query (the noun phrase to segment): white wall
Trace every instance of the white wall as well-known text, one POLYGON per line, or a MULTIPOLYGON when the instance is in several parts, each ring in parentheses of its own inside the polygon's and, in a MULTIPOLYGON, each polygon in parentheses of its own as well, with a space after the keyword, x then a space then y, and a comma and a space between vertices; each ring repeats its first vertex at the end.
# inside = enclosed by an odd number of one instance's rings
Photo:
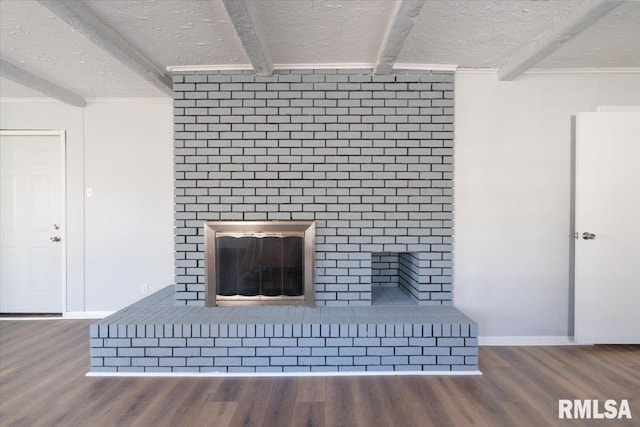
MULTIPOLYGON (((494 73, 459 73, 456 78, 456 107, 454 291, 455 305, 480 323, 481 336, 566 336, 571 334, 569 273, 571 146, 571 117, 580 111, 595 111, 598 105, 640 105, 640 74, 525 74, 513 82, 497 82, 494 73)), ((92 102, 83 110, 55 102, 3 102, 0 106, 0 127, 15 129, 67 129, 67 189, 68 311, 114 310, 140 298, 140 284, 147 281, 151 292, 173 282, 172 159, 172 134, 171 101, 157 102, 92 102), (94 198, 87 199, 83 196, 86 185, 94 188, 94 198)))
POLYGON ((107 300, 110 307, 120 308, 140 298, 142 283, 148 284, 151 292, 174 282, 173 235, 173 129, 172 102, 95 103, 87 105, 85 113, 85 186, 93 189, 93 196, 85 201, 86 240, 85 279, 87 284, 85 300, 87 310, 101 310, 107 300))
POLYGON ((84 108, 71 107, 58 102, 29 101, 3 101, 0 105, 0 127, 4 129, 53 129, 67 131, 67 221, 66 239, 67 259, 67 311, 102 311, 117 310, 142 297, 140 288, 142 283, 148 284, 150 293, 173 282, 172 135, 172 102, 167 101, 91 102, 84 108), (85 187, 93 187, 93 198, 85 198, 85 187))
POLYGON ((598 105, 640 105, 640 74, 525 74, 513 82, 498 82, 494 73, 458 73, 456 77, 455 104, 455 185, 454 304, 479 323, 481 336, 572 336, 572 302, 569 276, 571 231, 571 154, 572 116, 579 112, 596 110, 598 105))

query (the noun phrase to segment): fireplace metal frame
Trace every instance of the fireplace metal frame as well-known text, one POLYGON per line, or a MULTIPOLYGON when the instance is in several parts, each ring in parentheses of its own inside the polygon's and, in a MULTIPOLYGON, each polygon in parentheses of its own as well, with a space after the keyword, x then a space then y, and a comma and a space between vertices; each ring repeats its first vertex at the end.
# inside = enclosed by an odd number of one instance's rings
POLYGON ((303 305, 311 307, 315 306, 315 292, 314 288, 315 276, 315 221, 205 221, 204 225, 205 273, 205 303, 206 307, 249 305, 303 305), (229 236, 240 237, 249 236, 260 237, 275 236, 279 237, 294 236, 303 237, 303 276, 304 280, 302 296, 222 296, 218 295, 218 289, 216 265, 216 239, 220 236, 229 236))

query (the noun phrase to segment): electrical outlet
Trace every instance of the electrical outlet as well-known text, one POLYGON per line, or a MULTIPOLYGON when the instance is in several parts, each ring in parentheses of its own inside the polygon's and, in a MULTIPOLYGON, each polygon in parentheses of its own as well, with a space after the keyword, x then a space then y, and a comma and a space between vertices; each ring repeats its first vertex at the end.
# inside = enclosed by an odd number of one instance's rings
POLYGON ((148 285, 146 284, 142 284, 141 287, 141 292, 143 295, 147 295, 148 293, 148 285))

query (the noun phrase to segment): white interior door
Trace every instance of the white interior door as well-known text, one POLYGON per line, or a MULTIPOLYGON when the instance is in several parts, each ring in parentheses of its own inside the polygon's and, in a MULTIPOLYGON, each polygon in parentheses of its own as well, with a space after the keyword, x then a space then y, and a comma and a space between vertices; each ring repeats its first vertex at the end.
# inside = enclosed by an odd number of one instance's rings
POLYGON ((0 136, 0 313, 63 313, 63 221, 64 216, 63 165, 63 133, 30 133, 3 131, 0 136))
POLYGON ((577 237, 575 248, 575 342, 588 344, 609 343, 640 343, 640 230, 640 151, 640 113, 636 112, 580 113, 576 121, 576 211, 575 224, 577 237))

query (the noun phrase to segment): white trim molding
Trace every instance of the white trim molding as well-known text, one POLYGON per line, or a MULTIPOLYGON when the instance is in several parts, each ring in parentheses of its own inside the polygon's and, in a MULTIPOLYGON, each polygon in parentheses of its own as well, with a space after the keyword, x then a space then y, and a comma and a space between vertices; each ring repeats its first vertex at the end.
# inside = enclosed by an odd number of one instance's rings
POLYGON ((169 73, 208 71, 244 71, 248 70, 252 71, 253 67, 249 64, 212 64, 210 65, 185 65, 167 66, 166 69, 169 73))
POLYGON ((595 108, 597 112, 640 112, 640 105, 599 105, 595 108))
POLYGON ((553 346, 576 345, 572 336, 478 336, 478 342, 480 346, 553 346))
MULTIPOLYGON (((373 70, 375 63, 284 63, 272 65, 274 70, 287 70, 342 69, 346 70, 361 69, 373 70)), ((195 72, 218 71, 240 71, 253 70, 252 66, 248 64, 223 64, 215 65, 192 65, 170 66, 166 67, 167 71, 171 73, 178 72, 195 72)), ((459 70, 457 64, 439 64, 417 63, 395 63, 392 71, 414 70, 423 71, 454 71, 459 70)), ((488 71, 495 73, 497 69, 492 69, 488 71)))
POLYGON ((33 320, 37 321, 44 320, 68 320, 91 319, 99 320, 115 313, 115 311, 90 311, 86 312, 65 312, 60 316, 56 316, 40 315, 36 314, 27 316, 6 316, 0 317, 0 320, 33 320))
POLYGON ((275 64, 273 69, 284 70, 303 70, 326 69, 370 69, 372 70, 375 64, 373 63, 298 63, 300 64, 293 63, 288 64, 275 64))
POLYGON ((496 74, 498 70, 497 68, 473 68, 463 67, 459 67, 455 70, 456 74, 496 74))
POLYGON ((142 103, 147 102, 170 103, 174 100, 170 97, 165 97, 161 98, 87 98, 87 103, 142 103))
MULTIPOLYGON (((273 70, 302 70, 325 69, 373 69, 375 64, 371 63, 302 63, 298 64, 273 64, 273 70)), ((168 66, 167 69, 170 73, 179 72, 234 71, 242 71, 253 70, 252 66, 248 64, 220 64, 218 65, 194 65, 168 66)))
MULTIPOLYGON (((161 98, 86 98, 87 104, 94 103, 130 103, 153 102, 172 102, 172 97, 163 97, 161 98)), ((1 98, 0 103, 50 103, 61 102, 57 100, 49 98, 1 98)))
POLYGON ((24 102, 33 103, 51 103, 62 102, 62 101, 55 99, 46 97, 38 98, 24 97, 26 98, 0 98, 0 103, 10 103, 15 102, 26 103, 24 102))
POLYGON ((458 68, 458 66, 454 64, 438 64, 416 63, 395 63, 393 67, 394 71, 403 70, 413 70, 436 71, 456 71, 458 68))
POLYGON ((640 68, 634 67, 623 68, 617 67, 618 68, 611 67, 613 68, 568 68, 546 69, 533 69, 526 72, 523 74, 633 74, 640 73, 640 68))
POLYGON ((342 377, 365 376, 482 376, 482 372, 478 370, 472 371, 347 371, 325 372, 261 372, 239 373, 215 372, 111 372, 89 372, 84 375, 87 377, 162 377, 175 378, 188 377, 186 378, 199 377, 236 378, 277 377, 342 377))
POLYGON ((63 314, 63 318, 68 319, 102 319, 111 315, 115 313, 115 311, 84 311, 82 312, 66 312, 63 314))
MULTIPOLYGON (((531 69, 523 73, 525 75, 548 74, 640 74, 640 68, 633 67, 623 68, 573 68, 539 69, 531 69)), ((496 68, 480 68, 476 69, 474 68, 460 67, 455 70, 457 74, 496 74, 499 70, 496 68)))

